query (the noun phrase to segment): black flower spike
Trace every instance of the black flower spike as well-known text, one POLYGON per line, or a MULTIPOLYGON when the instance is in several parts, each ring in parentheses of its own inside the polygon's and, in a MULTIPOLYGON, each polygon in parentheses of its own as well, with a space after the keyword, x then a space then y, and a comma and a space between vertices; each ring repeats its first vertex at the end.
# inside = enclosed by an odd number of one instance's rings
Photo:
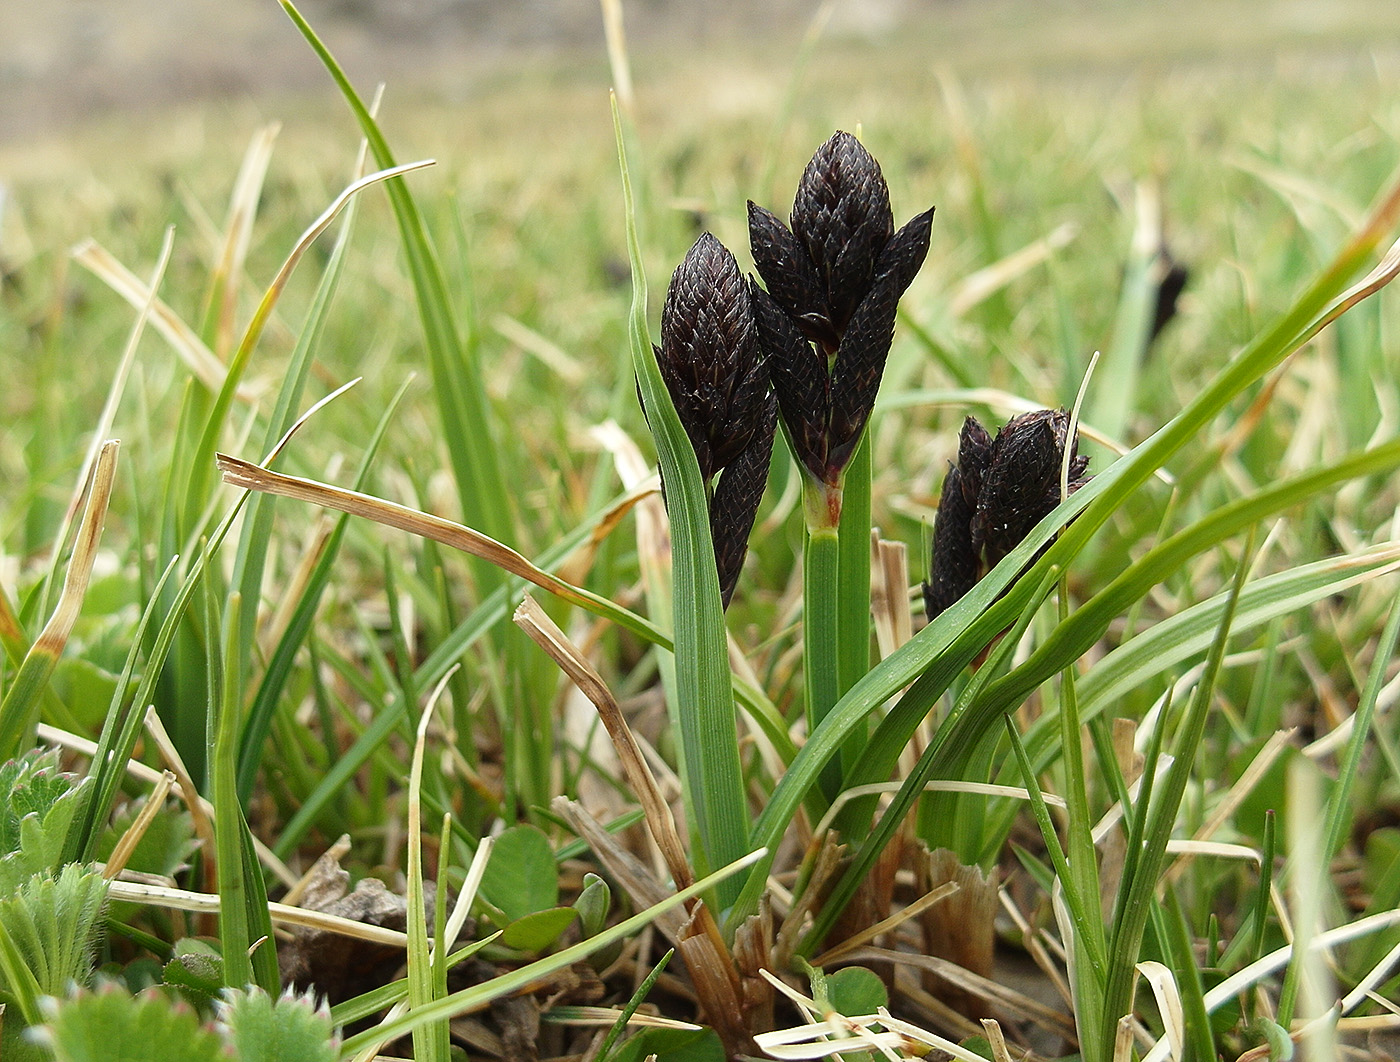
POLYGON ((662 311, 661 346, 655 350, 661 375, 694 450, 709 499, 709 517, 724 608, 728 608, 747 550, 748 538, 766 483, 777 416, 777 403, 771 392, 749 288, 729 250, 707 232, 691 248, 673 275, 662 311))
POLYGON ((754 288, 753 300, 781 418, 799 460, 819 484, 837 489, 873 407, 891 343, 897 304, 928 252, 933 209, 926 211, 895 232, 887 187, 877 162, 853 135, 839 131, 817 150, 802 175, 791 216, 792 230, 765 208, 749 203, 750 240, 755 264, 767 287, 766 294, 754 288))
POLYGON ((733 462, 748 447, 762 415, 769 386, 758 339, 748 288, 731 253, 710 233, 700 236, 673 274, 662 312, 662 345, 656 350, 660 371, 696 453, 703 479, 708 483, 718 471, 733 462))
POLYGON ((1069 416, 1063 409, 1044 409, 1018 415, 1007 422, 993 439, 975 418, 967 417, 962 430, 957 465, 950 468, 940 500, 934 535, 931 573, 923 587, 928 618, 932 619, 954 603, 1025 538, 1032 528, 1061 501, 1060 474, 1067 444, 1071 447, 1068 489, 1071 494, 1089 481, 1087 456, 1078 455, 1078 436, 1068 442, 1069 416))
POLYGON ((776 401, 770 393, 767 397, 759 425, 751 437, 750 445, 722 472, 710 501, 710 521, 723 607, 728 608, 747 553, 749 538, 760 502, 766 486, 777 419, 776 401))

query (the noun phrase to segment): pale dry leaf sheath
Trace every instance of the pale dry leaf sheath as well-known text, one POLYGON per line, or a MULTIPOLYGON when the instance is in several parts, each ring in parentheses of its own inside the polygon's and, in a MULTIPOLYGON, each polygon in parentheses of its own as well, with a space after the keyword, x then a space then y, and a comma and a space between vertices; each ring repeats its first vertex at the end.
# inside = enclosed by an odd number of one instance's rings
POLYGON ((613 694, 591 663, 531 596, 525 595, 513 619, 558 665, 595 707, 615 747, 628 783, 643 809, 647 823, 677 887, 686 888, 694 881, 671 811, 613 694))
MULTIPOLYGON (((282 924, 303 926, 395 947, 407 947, 407 937, 404 933, 332 915, 269 901, 268 907, 272 922, 282 924)), ((215 914, 219 909, 220 900, 217 895, 178 889, 156 887, 114 880, 109 886, 109 895, 112 899, 174 909, 215 914)))
POLYGON ((57 607, 31 648, 31 653, 41 652, 51 654, 55 659, 62 653, 85 598, 114 483, 119 444, 117 440, 108 440, 101 447, 93 470, 88 504, 80 527, 57 607))

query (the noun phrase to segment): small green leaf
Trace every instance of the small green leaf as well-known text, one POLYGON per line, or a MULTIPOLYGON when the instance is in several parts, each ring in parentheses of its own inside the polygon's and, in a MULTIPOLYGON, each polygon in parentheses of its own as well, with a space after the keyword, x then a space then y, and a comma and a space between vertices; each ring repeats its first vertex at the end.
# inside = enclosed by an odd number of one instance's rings
POLYGON ((724 1062, 725 1055, 718 1037, 711 1029, 694 1030, 648 1029, 624 1044, 609 1062, 641 1062, 653 1054, 659 1062, 724 1062))
POLYGON ((555 907, 528 915, 511 923, 503 930, 500 940, 507 946, 528 952, 538 952, 547 948, 558 940, 560 936, 572 926, 579 917, 578 911, 572 907, 555 907))
POLYGON ((610 890, 605 880, 594 874, 590 873, 584 875, 584 887, 572 906, 578 912, 583 935, 587 937, 600 932, 604 927, 611 902, 610 890))
POLYGON ((219 1040, 210 1030, 202 1028, 193 1010, 155 992, 135 998, 118 989, 109 988, 97 993, 89 993, 57 1006, 47 1026, 57 1062, 228 1062, 219 1040))
POLYGON ((485 899, 504 913, 512 923, 528 915, 556 907, 558 902, 558 870, 554 854, 544 833, 535 826, 521 825, 505 830, 496 841, 480 890, 485 899))
POLYGON ((89 782, 76 783, 75 777, 57 771, 53 757, 48 754, 31 752, 18 760, 9 762, 0 767, 0 835, 0 895, 9 895, 35 873, 57 871, 62 862, 62 853, 69 827, 81 803, 89 782))
POLYGON ((851 1017, 873 1014, 881 1007, 888 1005, 888 993, 885 985, 878 975, 869 969, 860 967, 847 967, 838 970, 826 977, 826 987, 830 1003, 840 1014, 851 1017))
POLYGON ((189 937, 177 943, 177 953, 162 969, 162 979, 165 984, 174 988, 192 1005, 203 1007, 217 998, 224 985, 224 968, 221 956, 206 948, 195 949, 182 947, 190 942, 189 937))
POLYGON ((1294 1044, 1287 1030, 1275 1022, 1265 1018, 1259 1018, 1251 1030, 1266 1041, 1269 1047, 1269 1062, 1290 1062, 1294 1056, 1294 1044))
MULTIPOLYGON (((0 942, 4 945, 0 960, 0 991, 16 994, 21 1003, 40 994, 57 996, 66 992, 74 981, 84 985, 91 976, 96 930, 101 919, 108 885, 99 874, 76 864, 68 864, 56 878, 46 873, 35 874, 0 902, 0 942)), ((37 1018, 37 1011, 31 1006, 25 1006, 32 1020, 37 1018)))
POLYGON ((334 1062, 337 1055, 328 1009, 316 1006, 306 997, 286 996, 274 1001, 265 991, 256 989, 244 992, 230 992, 222 1015, 239 1062, 334 1062))

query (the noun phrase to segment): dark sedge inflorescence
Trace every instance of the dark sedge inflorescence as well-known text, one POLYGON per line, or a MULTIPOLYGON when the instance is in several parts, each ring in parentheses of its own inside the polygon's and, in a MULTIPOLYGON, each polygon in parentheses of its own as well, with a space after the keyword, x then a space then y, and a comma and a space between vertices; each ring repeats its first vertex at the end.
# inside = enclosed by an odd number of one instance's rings
POLYGON ((855 451, 873 407, 891 344, 897 304, 927 255, 933 209, 918 215, 896 233, 886 184, 877 162, 853 135, 839 131, 818 149, 802 175, 791 215, 791 229, 762 207, 749 203, 750 240, 755 263, 766 287, 743 279, 733 256, 712 234, 703 233, 674 272, 663 307, 658 367, 694 452, 709 496, 709 516, 723 603, 727 608, 747 550, 747 541, 766 482, 774 431, 780 417, 799 463, 827 503, 818 508, 827 527, 837 524, 844 470, 855 451))
POLYGON ((707 232, 698 239, 673 274, 662 311, 661 346, 655 349, 661 375, 694 451, 708 495, 710 524, 723 605, 728 608, 747 550, 747 542, 766 483, 776 423, 776 407, 758 339, 749 292, 732 253, 707 232))
POLYGON ((855 451, 872 410, 890 348, 898 301, 923 263, 929 246, 933 209, 926 210, 895 232, 888 188, 877 162, 853 135, 838 131, 817 150, 803 173, 791 212, 791 230, 769 210, 750 202, 748 206, 751 247, 755 264, 768 290, 752 285, 753 303, 783 426, 795 455, 808 475, 838 500, 844 471, 855 451))
POLYGON ((975 417, 966 417, 960 436, 958 458, 945 479, 935 522, 930 578, 923 585, 927 616, 931 620, 952 605, 1026 537, 1033 527, 1062 501, 1062 477, 1066 446, 1070 447, 1066 493, 1073 493, 1089 481, 1087 456, 1078 455, 1078 432, 1069 440, 1070 415, 1064 410, 1041 409, 1012 417, 993 438, 975 417))

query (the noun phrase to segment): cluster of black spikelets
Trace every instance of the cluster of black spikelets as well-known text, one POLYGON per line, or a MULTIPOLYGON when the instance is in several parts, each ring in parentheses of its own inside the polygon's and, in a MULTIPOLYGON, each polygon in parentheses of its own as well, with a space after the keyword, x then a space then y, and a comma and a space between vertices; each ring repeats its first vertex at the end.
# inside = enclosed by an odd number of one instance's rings
POLYGON ((895 232, 887 185, 876 161, 854 136, 839 131, 818 149, 803 173, 791 213, 791 231, 772 213, 750 201, 748 208, 752 255, 768 291, 752 285, 753 305, 782 421, 794 454, 818 491, 808 495, 826 502, 817 512, 807 511, 810 526, 835 526, 839 520, 842 481, 874 404, 891 343, 898 301, 924 261, 929 245, 933 208, 921 213, 895 232))
POLYGON ((705 232, 694 245, 673 274, 662 312, 661 345, 656 351, 660 372, 693 448, 708 493, 710 525, 723 604, 727 609, 746 554, 748 538, 767 480, 776 421, 776 407, 757 333, 749 291, 732 254, 713 236, 705 232))
POLYGON ((727 608, 747 549, 747 541, 766 480, 775 425, 780 416, 795 455, 826 503, 817 520, 829 527, 838 522, 842 479, 873 407, 892 339, 897 303, 927 255, 933 210, 927 210, 895 233, 887 186, 876 161, 854 136, 839 131, 818 149, 803 173, 791 215, 791 231, 769 211, 748 203, 752 254, 767 291, 751 278, 746 285, 730 252, 712 234, 703 234, 674 272, 663 309, 658 364, 709 491, 711 527, 723 601, 727 608))
POLYGON ((935 524, 930 578, 923 586, 927 615, 930 621, 964 595, 984 573, 996 565, 1061 501, 1061 474, 1067 444, 1070 448, 1067 489, 1070 494, 1088 482, 1088 457, 1078 455, 1078 436, 1068 440, 1070 417, 1063 409, 1043 409, 1015 416, 1002 427, 994 439, 975 418, 968 416, 961 431, 957 464, 950 467, 944 482, 935 524))

